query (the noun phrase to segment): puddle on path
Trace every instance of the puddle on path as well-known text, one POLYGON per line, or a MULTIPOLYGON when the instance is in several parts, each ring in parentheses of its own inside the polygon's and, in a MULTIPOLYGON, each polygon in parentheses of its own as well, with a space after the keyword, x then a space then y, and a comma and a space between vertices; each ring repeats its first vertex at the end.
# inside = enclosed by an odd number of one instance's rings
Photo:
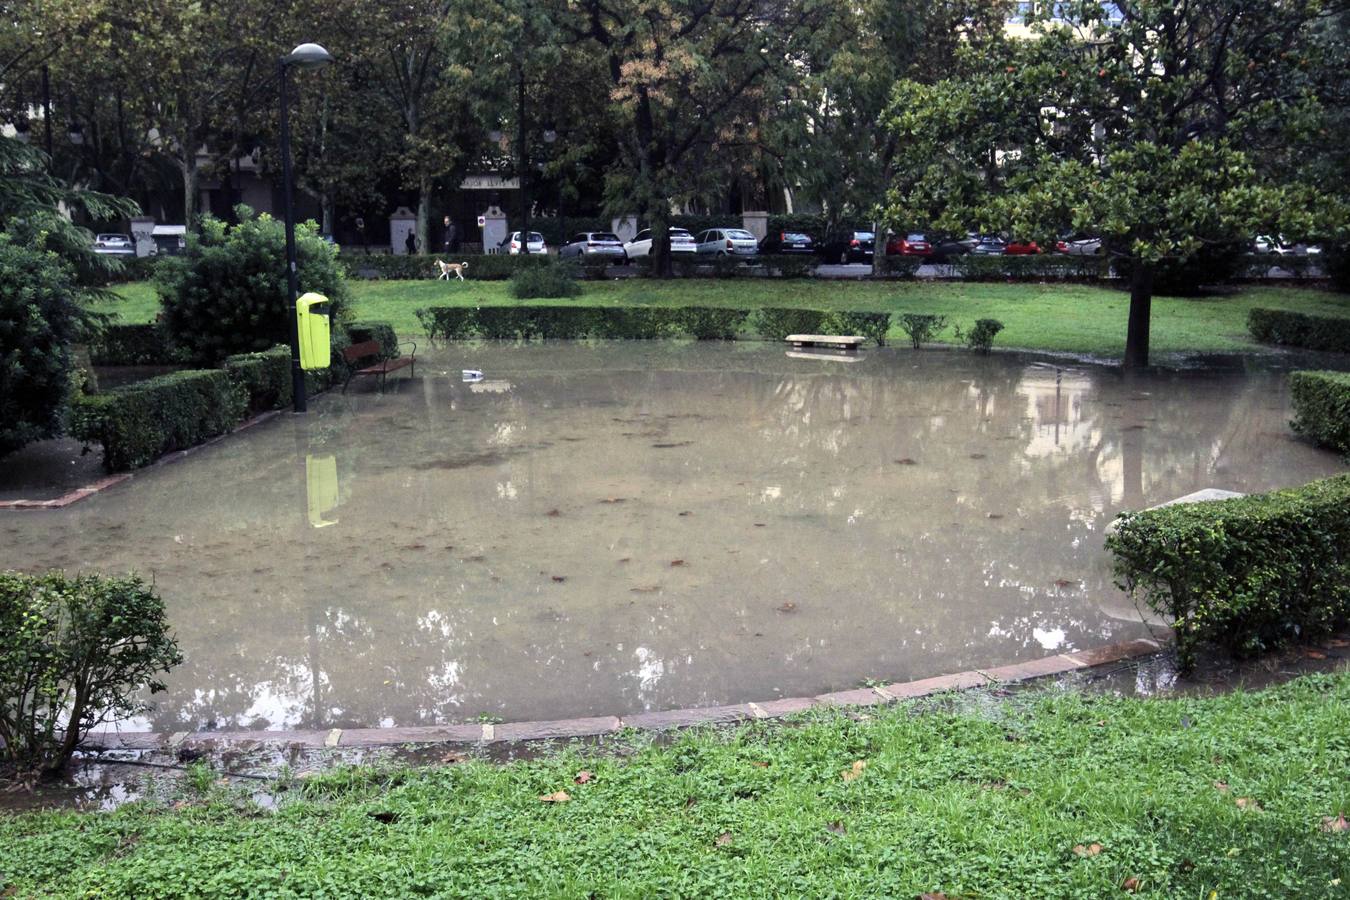
POLYGON ((0 517, 0 567, 143 572, 164 595, 186 659, 136 729, 312 728, 459 723, 485 713, 513 720, 621 713, 809 694, 854 686, 866 678, 902 680, 1020 660, 1147 634, 1135 611, 1111 586, 1101 531, 1114 515, 1209 487, 1247 492, 1297 484, 1344 470, 1338 459, 1292 438, 1283 374, 1261 370, 1133 375, 1075 363, 1067 371, 1029 357, 869 349, 858 362, 789 358, 772 345, 633 343, 453 347, 419 359, 418 376, 378 395, 369 384, 317 398, 305 419, 283 416, 60 511, 27 512, 0 517), (483 382, 461 383, 463 368, 483 369, 483 382))

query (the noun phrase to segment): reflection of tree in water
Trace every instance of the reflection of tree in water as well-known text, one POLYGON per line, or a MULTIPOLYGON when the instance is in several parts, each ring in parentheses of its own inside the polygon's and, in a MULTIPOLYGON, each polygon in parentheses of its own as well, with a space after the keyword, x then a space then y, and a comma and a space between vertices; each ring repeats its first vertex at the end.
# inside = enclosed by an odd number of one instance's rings
MULTIPOLYGON (((520 718, 722 702, 758 696, 849 686, 859 677, 917 677, 1139 634, 1139 625, 1111 618, 1096 602, 1109 594, 1101 531, 1120 508, 1154 504, 1226 477, 1260 479, 1285 418, 1276 380, 1157 376, 1127 383, 1110 371, 1045 367, 952 353, 880 354, 856 364, 797 363, 761 354, 711 354, 698 347, 694 359, 719 359, 718 366, 532 373, 496 395, 430 377, 388 396, 363 395, 321 405, 303 433, 279 426, 207 452, 197 478, 138 478, 136 499, 153 508, 153 523, 133 541, 64 542, 54 551, 107 569, 146 564, 159 572, 187 658, 152 721, 165 731, 213 724, 334 726, 441 722, 489 711, 520 718), (319 450, 337 457, 338 525, 309 529, 299 457, 319 450)), ((103 535, 123 509, 80 513, 92 536, 103 535)), ((1218 485, 1248 490, 1270 486, 1253 481, 1218 485)))

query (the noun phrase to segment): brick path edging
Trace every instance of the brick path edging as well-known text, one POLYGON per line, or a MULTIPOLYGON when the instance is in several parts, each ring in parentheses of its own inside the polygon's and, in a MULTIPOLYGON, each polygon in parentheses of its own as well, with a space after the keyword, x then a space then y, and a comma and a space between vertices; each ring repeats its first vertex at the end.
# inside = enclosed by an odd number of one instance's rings
POLYGON ((627 729, 660 731, 709 724, 731 723, 783 717, 817 707, 871 707, 990 685, 1017 683, 1156 654, 1163 648, 1157 640, 1139 639, 981 670, 974 670, 911 681, 802 697, 625 715, 495 724, 283 731, 174 732, 170 733, 105 731, 91 734, 82 746, 85 750, 173 750, 183 747, 210 749, 241 742, 279 744, 303 748, 356 748, 414 744, 449 743, 480 744, 605 736, 627 729))
MULTIPOLYGON (((107 476, 92 483, 72 490, 56 498, 41 501, 24 499, 0 500, 0 510, 61 509, 132 478, 136 472, 127 472, 107 476)), ((232 435, 266 421, 280 414, 281 410, 271 410, 259 414, 243 422, 232 430, 180 451, 174 451, 156 459, 138 471, 176 462, 201 449, 216 443, 232 435)))

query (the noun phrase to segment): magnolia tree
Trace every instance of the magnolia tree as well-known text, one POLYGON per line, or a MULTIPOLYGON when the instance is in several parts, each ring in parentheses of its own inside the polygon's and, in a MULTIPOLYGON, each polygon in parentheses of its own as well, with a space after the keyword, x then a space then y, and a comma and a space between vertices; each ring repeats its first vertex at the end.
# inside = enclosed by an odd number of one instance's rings
POLYGON ((1025 39, 1002 34, 973 39, 959 52, 954 76, 934 84, 899 82, 886 125, 898 137, 906 164, 891 184, 887 215, 894 222, 928 221, 953 231, 975 226, 1048 243, 1066 231, 1096 233, 1132 284, 1124 364, 1147 366, 1154 277, 1160 265, 1193 258, 1205 247, 1236 244, 1266 229, 1294 237, 1335 233, 1345 227, 1344 199, 1321 194, 1310 174, 1297 166, 1258 169, 1255 162, 1279 146, 1312 141, 1326 112, 1311 84, 1308 46, 1321 15, 1320 3, 1277 0, 1230 0, 1201 4, 1144 0, 1116 4, 1056 3, 1056 20, 1032 21, 1025 39))

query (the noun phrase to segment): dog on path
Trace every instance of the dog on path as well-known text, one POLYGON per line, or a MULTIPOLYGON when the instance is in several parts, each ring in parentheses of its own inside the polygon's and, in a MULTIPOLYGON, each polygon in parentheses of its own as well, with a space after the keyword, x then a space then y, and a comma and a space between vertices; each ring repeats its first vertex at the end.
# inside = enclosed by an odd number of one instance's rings
POLYGON ((449 280, 452 273, 460 280, 464 281, 463 271, 467 269, 469 265, 467 261, 454 263, 454 262, 448 263, 440 260, 436 260, 435 264, 439 272, 438 280, 449 280))

